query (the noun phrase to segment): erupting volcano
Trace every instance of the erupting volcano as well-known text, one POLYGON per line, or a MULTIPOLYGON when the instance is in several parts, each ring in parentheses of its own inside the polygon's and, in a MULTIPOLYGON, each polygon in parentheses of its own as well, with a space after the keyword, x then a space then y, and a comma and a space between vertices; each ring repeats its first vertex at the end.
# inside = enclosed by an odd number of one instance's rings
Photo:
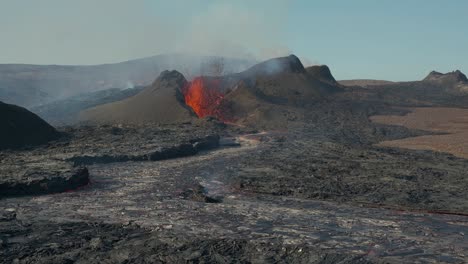
POLYGON ((326 66, 306 70, 296 56, 292 55, 287 57, 271 59, 256 65, 242 72, 219 76, 199 76, 189 81, 180 72, 174 71, 165 71, 149 86, 139 93, 123 100, 90 108, 80 113, 80 120, 95 123, 115 123, 144 124, 148 123, 169 124, 192 122, 198 118, 213 117, 224 123, 233 123, 237 125, 253 125, 263 129, 282 127, 292 121, 299 121, 304 115, 304 107, 314 105, 325 97, 342 90, 335 80, 326 66))
POLYGON ((224 97, 224 94, 221 90, 221 80, 218 78, 200 77, 196 77, 184 87, 183 91, 185 102, 187 105, 191 107, 198 117, 202 118, 208 116, 212 116, 217 118, 222 121, 227 121, 226 117, 220 109, 219 107, 224 97))

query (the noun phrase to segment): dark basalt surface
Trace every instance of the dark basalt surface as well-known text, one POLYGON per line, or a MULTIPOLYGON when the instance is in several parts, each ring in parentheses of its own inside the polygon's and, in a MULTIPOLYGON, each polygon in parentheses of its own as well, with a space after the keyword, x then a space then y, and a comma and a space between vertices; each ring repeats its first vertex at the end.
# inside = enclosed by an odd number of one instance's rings
MULTIPOLYGON (((344 192, 339 194, 341 183, 332 178, 339 168, 335 156, 345 152, 346 162, 358 159, 363 150, 338 148, 338 143, 293 143, 302 140, 289 138, 283 132, 245 135, 236 138, 242 147, 221 148, 190 157, 154 162, 131 162, 89 165, 93 181, 90 185, 78 191, 38 197, 24 197, 4 199, 0 203, 0 230, 2 245, 0 257, 20 263, 107 262, 115 263, 136 262, 205 262, 310 263, 441 263, 460 263, 466 260, 467 240, 466 234, 467 218, 463 216, 396 209, 373 208, 365 204, 358 206, 346 200, 361 195, 344 192), (257 175, 270 183, 263 184, 264 190, 254 185, 239 186, 235 180, 257 175), (325 186, 324 193, 338 194, 327 197, 310 198, 299 194, 307 189, 303 187, 314 187, 316 191, 321 186, 325 186), (310 176, 315 165, 322 166, 323 178, 310 176), (282 190, 298 190, 297 193, 267 193, 282 190), (279 143, 283 147, 292 144, 282 152, 274 146, 279 143), (212 202, 206 198, 217 198, 219 202, 212 202), (293 185, 301 183, 310 184, 305 186, 293 185)), ((400 186, 395 184, 394 189, 386 191, 385 195, 397 197, 400 186)), ((386 172, 368 165, 369 169, 379 174, 380 179, 386 178, 386 172)), ((364 184, 375 174, 367 178, 353 177, 354 182, 364 184)), ((376 155, 369 163, 390 161, 376 155)), ((384 188, 393 188, 391 183, 384 188)), ((425 157, 416 153, 415 157, 425 157)))
POLYGON ((190 138, 189 143, 174 144, 176 145, 169 147, 159 147, 155 150, 151 150, 147 153, 134 155, 132 154, 125 154, 125 151, 106 154, 101 155, 97 154, 92 156, 90 155, 85 155, 72 157, 66 160, 73 162, 74 166, 95 164, 102 163, 122 162, 133 161, 155 161, 167 159, 185 157, 197 154, 200 151, 209 150, 219 146, 219 135, 209 135, 201 138, 191 139, 190 138))
POLYGON ((201 151, 213 149, 218 147, 220 137, 202 127, 181 125, 176 127, 145 128, 137 127, 113 127, 109 126, 97 127, 65 128, 63 132, 66 136, 59 140, 40 147, 16 151, 12 150, 0 152, 0 197, 22 195, 33 195, 62 192, 75 189, 88 184, 90 180, 87 168, 83 166, 92 164, 133 161, 153 161, 190 156, 196 154, 201 151))
POLYGON ((49 222, 29 223, 16 220, 14 215, 7 216, 3 215, 0 219, 0 249, 0 257, 4 263, 125 263, 323 263, 372 263, 362 257, 336 253, 330 250, 321 250, 307 244, 293 245, 284 245, 278 241, 262 242, 239 238, 225 238, 187 237, 182 234, 176 234, 167 231, 159 232, 154 232, 132 225, 125 226, 112 224, 96 223, 89 224, 81 223, 54 224, 49 222), (33 244, 44 245, 43 249, 38 250, 33 244), (18 243, 22 240, 30 243, 18 243))
POLYGON ((468 170, 468 161, 448 154, 425 151, 410 151, 406 150, 353 145, 343 145, 334 141, 302 138, 294 139, 290 137, 281 142, 264 142, 263 148, 249 156, 235 157, 236 169, 229 172, 224 180, 246 192, 263 193, 278 196, 285 196, 309 199, 315 199, 378 205, 402 209, 449 212, 453 213, 468 214, 468 194, 464 191, 468 186, 466 174, 468 170))
POLYGON ((12 196, 33 195, 56 193, 73 190, 88 184, 90 180, 87 168, 71 168, 64 171, 45 170, 40 168, 37 168, 31 171, 23 168, 21 169, 22 175, 18 175, 19 171, 17 169, 9 171, 5 171, 4 169, 0 170, 2 174, 0 182, 0 198, 12 196))

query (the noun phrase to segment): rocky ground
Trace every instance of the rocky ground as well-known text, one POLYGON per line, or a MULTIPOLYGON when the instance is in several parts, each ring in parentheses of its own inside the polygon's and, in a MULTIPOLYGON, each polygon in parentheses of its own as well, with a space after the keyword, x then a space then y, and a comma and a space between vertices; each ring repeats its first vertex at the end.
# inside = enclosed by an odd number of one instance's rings
MULTIPOLYGON (((277 193, 265 194, 277 188, 301 189, 296 186, 287 186, 283 180, 276 180, 273 171, 278 162, 264 160, 261 166, 255 165, 261 157, 276 156, 271 143, 283 140, 282 134, 262 134, 240 136, 235 139, 241 146, 226 146, 190 157, 152 162, 127 162, 89 165, 91 184, 76 191, 44 196, 10 198, 0 201, 1 258, 7 262, 22 263, 82 263, 175 262, 262 263, 266 262, 303 263, 463 263, 468 246, 466 235, 466 216, 376 208, 348 203, 340 198, 339 203, 309 199, 301 194, 291 193, 281 194, 277 193), (234 178, 243 178, 249 169, 252 175, 264 175, 270 173, 272 184, 256 188, 252 185, 240 186, 229 182, 234 178), (245 160, 252 160, 252 165, 245 166, 245 160)), ((289 171, 297 176, 289 182, 307 181, 306 177, 291 162, 289 171)), ((285 168, 275 169, 284 173, 285 168)), ((285 165, 293 160, 286 160, 285 165)))
POLYGON ((13 150, 6 150, 0 153, 0 197, 52 193, 67 191, 89 184, 89 173, 85 165, 100 163, 106 163, 132 161, 153 161, 194 155, 200 151, 218 147, 219 143, 219 137, 216 133, 216 128, 210 128, 201 122, 197 125, 188 125, 149 127, 102 126, 94 127, 64 128, 60 139, 41 146, 29 149, 13 150))
POLYGON ((304 138, 271 143, 255 155, 236 158, 236 167, 228 173, 223 174, 224 179, 243 190, 280 196, 287 196, 310 199, 320 199, 346 202, 385 205, 400 209, 407 208, 422 210, 439 210, 457 213, 468 213, 467 193, 462 190, 468 187, 466 172, 468 168, 468 161, 448 154, 438 153, 427 151, 409 151, 396 149, 362 146, 352 146, 340 144, 332 141, 327 141, 310 138, 304 138))

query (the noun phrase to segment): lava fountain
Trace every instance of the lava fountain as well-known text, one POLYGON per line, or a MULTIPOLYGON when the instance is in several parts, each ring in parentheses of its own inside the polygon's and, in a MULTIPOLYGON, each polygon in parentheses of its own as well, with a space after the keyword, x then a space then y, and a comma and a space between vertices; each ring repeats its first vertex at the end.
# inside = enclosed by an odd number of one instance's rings
POLYGON ((184 87, 183 91, 185 102, 188 106, 192 108, 199 118, 202 118, 207 116, 211 116, 215 117, 224 122, 228 120, 220 109, 220 106, 224 97, 224 94, 221 89, 221 81, 219 78, 205 77, 196 77, 184 87))

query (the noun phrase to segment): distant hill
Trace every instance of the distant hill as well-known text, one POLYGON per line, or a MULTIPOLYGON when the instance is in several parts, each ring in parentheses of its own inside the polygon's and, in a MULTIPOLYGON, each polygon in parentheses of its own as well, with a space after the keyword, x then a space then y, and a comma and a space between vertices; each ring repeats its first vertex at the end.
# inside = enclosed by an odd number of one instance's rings
POLYGON ((135 95, 140 92, 146 87, 142 86, 136 87, 122 90, 115 88, 108 89, 95 92, 90 92, 77 95, 68 98, 55 101, 35 107, 31 108, 32 111, 51 124, 56 126, 61 125, 69 125, 78 122, 78 114, 82 111, 92 107, 113 102, 122 100, 135 95))
POLYGON ((422 80, 424 81, 436 81, 455 82, 459 82, 468 83, 468 80, 465 74, 458 70, 444 74, 436 71, 431 71, 427 77, 422 80))
POLYGON ((390 84, 394 83, 394 82, 382 80, 362 79, 355 79, 353 80, 342 80, 338 81, 341 85, 348 86, 360 86, 364 87, 375 86, 390 84))
POLYGON ((449 88, 449 92, 455 93, 468 94, 468 79, 465 74, 458 70, 444 74, 436 71, 432 71, 427 77, 423 79, 423 83, 424 82, 436 83, 442 86, 449 88))
MULTIPOLYGON (((363 91, 359 91, 361 99, 365 97, 369 100, 375 101, 379 101, 399 106, 446 106, 468 107, 468 81, 463 73, 459 71, 450 72, 445 74, 433 71, 428 76, 421 81, 401 82, 392 82, 372 84, 368 84, 363 91)), ((359 86, 349 86, 349 89, 359 89, 359 86)))
POLYGON ((0 137, 0 149, 11 148, 19 148, 34 145, 42 144, 54 139, 58 138, 59 134, 55 129, 39 117, 26 109, 15 105, 0 102, 0 118, 1 122, 0 137))
POLYGON ((112 64, 84 66, 38 65, 12 64, 0 64, 0 100, 6 102, 28 107, 36 106, 83 93, 97 91, 112 88, 130 88, 134 86, 142 86, 149 85, 163 70, 177 70, 183 73, 187 78, 200 75, 216 75, 239 72, 254 64, 253 61, 221 57, 172 54, 170 55, 161 55, 112 64))

